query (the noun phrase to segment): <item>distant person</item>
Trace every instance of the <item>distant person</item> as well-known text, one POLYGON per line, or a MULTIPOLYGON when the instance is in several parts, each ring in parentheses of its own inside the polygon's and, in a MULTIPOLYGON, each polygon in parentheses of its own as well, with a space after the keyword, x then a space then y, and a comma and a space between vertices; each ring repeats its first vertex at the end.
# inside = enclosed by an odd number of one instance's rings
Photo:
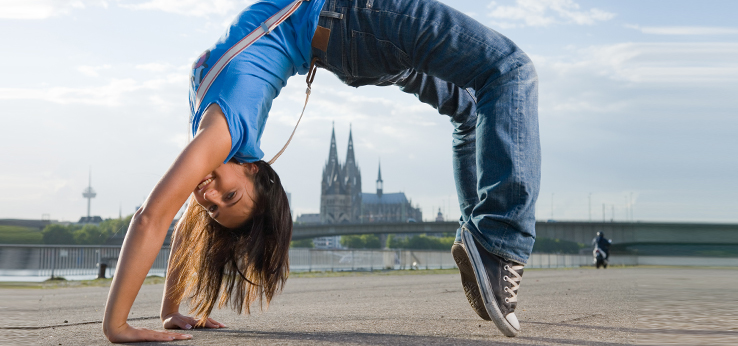
POLYGON ((593 239, 592 244, 595 248, 595 249, 598 248, 602 250, 605 254, 605 260, 609 259, 610 247, 612 240, 605 238, 604 233, 602 232, 597 232, 597 236, 593 239))
POLYGON ((521 327, 514 313, 524 265, 529 258, 535 238, 535 206, 540 184, 540 151, 537 114, 537 76, 530 58, 510 40, 462 13, 434 0, 312 0, 301 4, 288 19, 274 28, 261 24, 290 4, 289 0, 258 1, 237 16, 224 35, 193 64, 190 87, 191 127, 195 136, 164 175, 131 221, 108 298, 103 323, 104 334, 113 342, 160 341, 191 338, 183 334, 135 328, 127 324, 127 316, 142 283, 163 242, 169 223, 189 197, 189 205, 176 228, 161 313, 164 328, 224 327, 209 317, 214 307, 228 304, 241 313, 257 300, 269 302, 283 287, 289 272, 288 251, 292 229, 290 210, 279 176, 263 158, 260 140, 272 103, 291 75, 307 73, 311 81, 314 65, 329 70, 349 86, 394 85, 448 116, 455 128, 452 134, 453 167, 462 217, 452 252, 460 268, 462 283, 470 304, 481 317, 492 320, 506 336, 515 336, 521 327), (180 314, 179 305, 187 297, 198 319, 180 314), (273 31, 257 40, 243 39, 262 26, 273 31), (238 42, 253 42, 252 46, 242 49, 238 42))

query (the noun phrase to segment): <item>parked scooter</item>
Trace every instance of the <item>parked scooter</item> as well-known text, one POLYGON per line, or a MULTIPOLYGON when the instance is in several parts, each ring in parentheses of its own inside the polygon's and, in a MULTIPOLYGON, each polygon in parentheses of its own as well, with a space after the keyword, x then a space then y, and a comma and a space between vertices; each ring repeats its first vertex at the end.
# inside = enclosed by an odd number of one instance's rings
POLYGON ((605 270, 606 269, 608 264, 607 257, 604 251, 598 247, 596 247, 593 251, 594 262, 597 269, 598 269, 602 266, 605 270))

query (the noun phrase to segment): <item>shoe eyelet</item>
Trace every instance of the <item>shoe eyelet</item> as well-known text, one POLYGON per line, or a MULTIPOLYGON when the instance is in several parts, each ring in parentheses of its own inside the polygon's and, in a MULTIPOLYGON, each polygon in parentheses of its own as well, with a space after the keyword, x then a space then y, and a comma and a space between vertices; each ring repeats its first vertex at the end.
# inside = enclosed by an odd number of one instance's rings
POLYGON ((509 299, 507 298, 504 299, 505 303, 509 303, 509 299))
POLYGON ((504 270, 508 270, 509 272, 509 268, 510 269, 508 265, 505 265, 504 268, 504 270))
POLYGON ((508 278, 509 277, 505 276, 503 277, 503 281, 508 282, 508 278))
POLYGON ((509 291, 508 287, 504 287, 504 291, 506 292, 510 292, 509 291))

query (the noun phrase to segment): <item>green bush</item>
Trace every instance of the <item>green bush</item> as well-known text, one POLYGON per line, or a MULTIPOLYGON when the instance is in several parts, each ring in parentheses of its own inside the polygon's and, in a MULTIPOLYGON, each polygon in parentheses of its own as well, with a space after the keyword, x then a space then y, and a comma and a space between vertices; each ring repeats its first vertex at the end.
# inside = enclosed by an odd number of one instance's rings
POLYGON ((314 248, 313 240, 311 239, 301 239, 303 240, 299 240, 291 241, 290 246, 292 248, 314 248))
POLYGON ((76 244, 75 238, 73 232, 77 229, 71 225, 67 226, 57 224, 48 224, 42 232, 43 243, 46 244, 72 245, 76 244))
POLYGON ((75 243, 78 245, 95 245, 104 244, 108 237, 99 226, 88 224, 77 230, 73 232, 75 243))
POLYGON ((347 248, 354 249, 378 249, 382 248, 381 243, 378 236, 374 234, 365 234, 361 235, 350 235, 342 236, 340 241, 341 245, 347 248))
POLYGON ((43 243, 42 233, 37 229, 19 226, 0 225, 0 244, 39 244, 43 243))
POLYGON ((51 224, 46 226, 42 232, 43 242, 45 244, 82 245, 104 245, 114 235, 119 232, 125 232, 133 215, 120 219, 111 219, 103 221, 99 225, 87 224, 83 226, 75 225, 69 225, 51 224))
MULTIPOLYGON (((99 224, 98 228, 99 227, 101 231, 105 236, 105 241, 111 237, 116 234, 125 234, 128 228, 133 215, 132 214, 120 219, 110 219, 106 220, 99 224)), ((104 244, 103 242, 99 244, 104 244)))
POLYGON ((389 248, 402 249, 429 250, 450 250, 455 238, 454 236, 442 237, 438 237, 428 236, 424 234, 414 236, 403 239, 393 235, 388 236, 387 244, 389 248))

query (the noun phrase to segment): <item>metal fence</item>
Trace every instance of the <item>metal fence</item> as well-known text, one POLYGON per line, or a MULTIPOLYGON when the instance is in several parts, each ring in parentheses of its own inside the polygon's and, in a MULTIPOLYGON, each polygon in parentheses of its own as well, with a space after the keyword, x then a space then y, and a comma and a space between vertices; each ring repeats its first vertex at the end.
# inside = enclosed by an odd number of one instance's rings
MULTIPOLYGON (((118 257, 121 250, 120 246, 71 245, 67 246, 51 245, 0 245, 0 275, 7 276, 30 276, 53 277, 78 276, 97 276, 99 271, 99 264, 103 262, 107 267, 105 274, 107 278, 114 275, 118 257)), ((148 275, 165 275, 169 253, 169 247, 163 247, 159 252, 148 275)))
MULTIPOLYGON (((0 245, 0 276, 66 277, 70 276, 85 277, 97 277, 99 270, 99 263, 107 264, 106 278, 114 275, 121 246, 66 246, 44 245, 0 245)), ((289 251, 291 271, 358 271, 423 269, 440 269, 457 268, 449 251, 403 250, 330 250, 293 248, 289 251)), ((592 264, 591 256, 581 255, 533 254, 525 268, 554 268, 586 266, 592 264)), ((169 252, 169 247, 162 247, 148 275, 162 275, 166 273, 169 252)))
POLYGON ((567 254, 545 254, 533 253, 530 257, 525 267, 526 269, 535 268, 563 268, 587 266, 593 265, 593 259, 591 255, 567 254))
POLYGON ((441 269, 456 268, 456 265, 449 251, 403 250, 338 250, 304 249, 290 249, 290 271, 324 271, 383 270, 424 269, 441 269))

